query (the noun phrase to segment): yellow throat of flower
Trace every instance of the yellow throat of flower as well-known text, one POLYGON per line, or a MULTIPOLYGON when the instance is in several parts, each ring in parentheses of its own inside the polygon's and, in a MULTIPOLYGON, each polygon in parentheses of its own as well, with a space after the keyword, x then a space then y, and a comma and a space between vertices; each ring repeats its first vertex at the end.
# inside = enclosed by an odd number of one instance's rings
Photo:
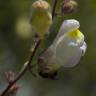
POLYGON ((79 31, 79 29, 76 30, 71 32, 68 32, 68 36, 70 36, 72 38, 76 39, 80 39, 85 36, 79 31))

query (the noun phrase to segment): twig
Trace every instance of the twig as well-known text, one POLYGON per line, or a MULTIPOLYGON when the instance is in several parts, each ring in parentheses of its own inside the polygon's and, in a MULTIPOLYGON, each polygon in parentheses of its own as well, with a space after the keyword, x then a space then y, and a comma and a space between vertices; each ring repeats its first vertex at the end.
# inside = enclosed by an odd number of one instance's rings
POLYGON ((0 96, 5 96, 5 95, 14 84, 22 77, 29 68, 29 67, 31 63, 31 61, 32 61, 36 51, 38 48, 40 44, 41 40, 38 40, 37 44, 36 44, 34 49, 30 57, 28 62, 25 64, 24 65, 20 72, 19 72, 17 76, 12 83, 10 83, 2 93, 0 96))
POLYGON ((56 17, 55 16, 55 13, 57 2, 59 0, 54 0, 54 3, 52 13, 52 18, 56 17))

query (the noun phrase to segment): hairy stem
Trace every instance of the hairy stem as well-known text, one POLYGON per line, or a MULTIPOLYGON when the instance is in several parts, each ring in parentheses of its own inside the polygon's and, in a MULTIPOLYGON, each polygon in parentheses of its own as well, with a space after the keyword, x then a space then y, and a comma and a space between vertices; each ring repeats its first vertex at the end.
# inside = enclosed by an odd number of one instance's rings
POLYGON ((25 64, 24 65, 21 69, 21 70, 18 74, 17 76, 12 83, 10 83, 2 93, 0 96, 5 96, 5 95, 14 84, 24 75, 29 68, 30 65, 32 61, 36 51, 38 48, 40 44, 41 40, 38 40, 37 44, 36 44, 34 49, 33 52, 32 52, 30 57, 27 63, 25 64))

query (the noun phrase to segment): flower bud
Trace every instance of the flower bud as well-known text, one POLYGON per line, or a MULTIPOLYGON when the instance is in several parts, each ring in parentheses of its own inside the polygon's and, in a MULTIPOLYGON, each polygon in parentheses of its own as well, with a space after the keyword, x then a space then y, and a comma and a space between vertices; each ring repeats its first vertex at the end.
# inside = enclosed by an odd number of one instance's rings
POLYGON ((76 1, 72 0, 68 0, 68 3, 67 0, 64 0, 62 8, 62 12, 66 14, 69 14, 75 11, 76 11, 78 5, 76 1), (65 3, 65 1, 66 1, 66 2, 65 3))
MULTIPOLYGON (((15 84, 11 85, 13 86, 7 91, 9 92, 6 92, 4 96, 16 96, 18 91, 20 87, 19 85, 15 84)), ((11 71, 5 73, 6 79, 9 85, 13 82, 14 82, 15 76, 13 72, 11 71)), ((1 96, 1 95, 0 94, 0 96, 1 96)))
POLYGON ((32 4, 32 8, 37 9, 38 9, 41 10, 39 9, 46 10, 50 9, 50 6, 48 2, 42 0, 38 0, 36 1, 32 4))
POLYGON ((47 35, 49 34, 49 30, 52 23, 52 19, 51 8, 50 4, 46 1, 42 0, 38 0, 34 2, 33 1, 32 8, 32 13, 30 14, 32 14, 30 19, 30 23, 33 28, 33 29, 36 33, 40 39, 44 39, 46 36, 47 35))

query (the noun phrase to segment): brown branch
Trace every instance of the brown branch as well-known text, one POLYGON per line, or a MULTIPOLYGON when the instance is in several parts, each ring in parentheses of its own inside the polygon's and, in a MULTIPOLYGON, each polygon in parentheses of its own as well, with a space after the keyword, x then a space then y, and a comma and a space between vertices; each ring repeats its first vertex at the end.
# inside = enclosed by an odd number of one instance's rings
POLYGON ((52 13, 52 18, 56 17, 55 16, 55 13, 57 2, 59 0, 54 0, 54 3, 52 13))
POLYGON ((30 65, 32 61, 36 51, 38 48, 40 44, 41 40, 39 40, 36 44, 34 49, 30 57, 28 62, 25 64, 24 65, 21 70, 18 74, 17 76, 12 83, 10 83, 2 93, 0 96, 5 96, 6 94, 13 85, 24 75, 29 68, 30 65))

